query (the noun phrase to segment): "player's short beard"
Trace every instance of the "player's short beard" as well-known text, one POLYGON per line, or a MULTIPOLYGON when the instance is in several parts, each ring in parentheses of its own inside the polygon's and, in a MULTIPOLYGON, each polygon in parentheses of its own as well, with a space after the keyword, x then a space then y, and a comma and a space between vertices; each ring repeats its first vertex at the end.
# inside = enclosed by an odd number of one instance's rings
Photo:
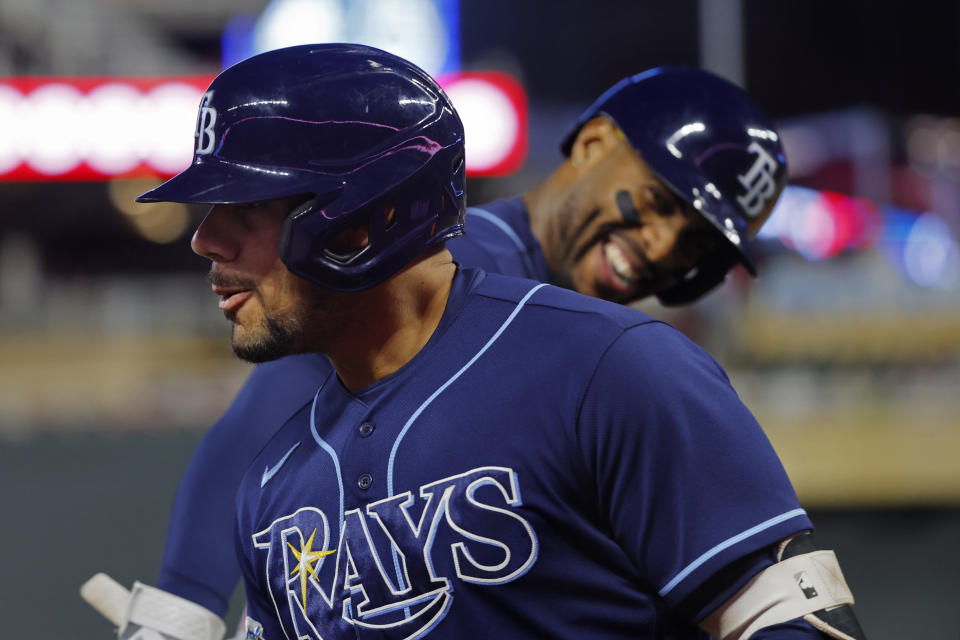
POLYGON ((236 356, 248 362, 259 363, 275 360, 293 353, 295 337, 301 331, 301 323, 292 318, 277 318, 269 315, 265 315, 256 337, 248 336, 248 340, 238 340, 236 330, 236 324, 234 324, 231 346, 236 356))
MULTIPOLYGON (((238 336, 235 312, 225 313, 226 317, 234 323, 231 344, 236 357, 255 364, 278 359, 290 355, 312 351, 322 352, 326 345, 318 341, 317 333, 308 331, 311 326, 335 326, 338 320, 332 319, 331 308, 337 307, 329 301, 333 292, 308 284, 300 293, 299 302, 280 311, 267 311, 262 296, 260 300, 264 313, 254 326, 244 326, 244 331, 238 336)), ((260 297, 259 292, 255 291, 254 295, 260 297)), ((327 335, 328 331, 319 335, 327 335)))
POLYGON ((291 312, 285 315, 272 314, 266 310, 266 304, 254 281, 248 278, 223 274, 211 266, 207 279, 215 287, 234 287, 247 290, 258 299, 264 315, 252 326, 244 326, 244 330, 238 333, 237 309, 222 312, 232 324, 231 346, 236 356, 251 363, 261 363, 277 359, 293 353, 301 335, 305 322, 302 314, 291 312))

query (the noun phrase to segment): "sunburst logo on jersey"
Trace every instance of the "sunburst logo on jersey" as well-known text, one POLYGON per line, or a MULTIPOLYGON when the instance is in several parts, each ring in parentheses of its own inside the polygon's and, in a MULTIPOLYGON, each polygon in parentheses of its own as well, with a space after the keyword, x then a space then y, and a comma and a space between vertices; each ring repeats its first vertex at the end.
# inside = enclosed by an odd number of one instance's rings
POLYGON ((335 550, 327 550, 313 551, 312 546, 317 529, 315 528, 306 542, 302 544, 298 551, 288 540, 287 544, 298 563, 289 574, 291 578, 299 575, 301 591, 301 601, 304 611, 306 611, 306 590, 308 577, 311 576, 319 582, 319 578, 316 572, 321 559, 336 552, 335 550))

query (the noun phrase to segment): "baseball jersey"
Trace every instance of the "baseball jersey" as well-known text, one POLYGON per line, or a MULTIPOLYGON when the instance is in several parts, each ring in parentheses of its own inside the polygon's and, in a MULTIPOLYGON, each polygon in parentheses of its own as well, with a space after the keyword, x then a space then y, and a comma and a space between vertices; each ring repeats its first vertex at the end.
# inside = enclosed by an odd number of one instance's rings
MULTIPOLYGON (((202 605, 221 616, 226 613, 231 595, 241 578, 232 543, 224 544, 224 540, 232 540, 235 523, 234 497, 243 473, 266 442, 287 419, 311 400, 320 383, 331 370, 326 358, 318 353, 290 357, 257 365, 227 411, 205 434, 187 468, 177 491, 167 534, 162 564, 157 583, 158 587, 202 605)), ((488 271, 545 281, 548 275, 547 266, 538 242, 530 230, 529 217, 520 197, 489 203, 482 208, 468 208, 466 220, 468 235, 448 241, 447 246, 460 264, 481 267, 488 271)))
POLYGON ((768 439, 734 391, 720 365, 675 329, 635 310, 544 284, 467 269, 458 271, 442 320, 427 345, 401 369, 363 390, 350 392, 332 371, 320 384, 311 401, 278 430, 245 474, 237 498, 237 542, 247 594, 247 637, 274 640, 285 638, 660 638, 701 637, 690 621, 678 621, 673 611, 720 569, 811 526, 768 439))

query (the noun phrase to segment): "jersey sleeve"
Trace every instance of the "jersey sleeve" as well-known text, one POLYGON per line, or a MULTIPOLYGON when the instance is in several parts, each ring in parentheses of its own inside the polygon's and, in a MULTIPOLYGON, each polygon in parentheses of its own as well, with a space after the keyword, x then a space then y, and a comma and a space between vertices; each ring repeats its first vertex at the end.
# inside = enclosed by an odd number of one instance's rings
POLYGON ((202 605, 220 616, 226 614, 230 598, 241 576, 232 543, 235 520, 234 498, 245 471, 262 448, 289 417, 311 398, 319 383, 329 371, 329 363, 320 356, 294 356, 259 365, 252 372, 227 411, 208 431, 199 444, 182 478, 176 494, 169 524, 157 587, 202 605))
POLYGON ((581 405, 577 428, 588 466, 596 480, 596 499, 614 538, 630 556, 640 577, 670 606, 676 606, 720 569, 743 557, 812 526, 798 501, 785 471, 763 431, 732 388, 724 371, 708 354, 670 326, 653 321, 627 329, 608 348, 597 365, 581 405))
POLYGON ((162 564, 158 580, 158 587, 202 605, 221 616, 225 615, 231 595, 241 577, 231 545, 223 542, 230 539, 235 515, 233 498, 243 473, 264 442, 238 434, 245 423, 229 411, 213 425, 198 445, 178 487, 168 527, 162 564))

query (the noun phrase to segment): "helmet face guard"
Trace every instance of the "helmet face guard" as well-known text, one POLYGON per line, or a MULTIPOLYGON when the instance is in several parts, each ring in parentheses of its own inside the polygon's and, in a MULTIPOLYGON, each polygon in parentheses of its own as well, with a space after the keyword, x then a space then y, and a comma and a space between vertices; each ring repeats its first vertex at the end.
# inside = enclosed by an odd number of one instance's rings
POLYGON ((684 280, 656 294, 665 305, 683 304, 695 300, 721 282, 738 261, 752 274, 756 274, 750 242, 770 214, 787 180, 786 158, 778 134, 771 123, 743 90, 718 76, 700 69, 684 67, 661 67, 624 79, 612 87, 584 112, 561 147, 566 156, 584 123, 598 116, 607 117, 621 129, 636 151, 664 184, 711 223, 725 240, 723 248, 688 273, 684 280))
POLYGON ((287 218, 278 250, 284 263, 292 272, 327 288, 355 292, 381 283, 427 249, 463 232, 464 200, 463 126, 449 99, 430 76, 406 60, 374 48, 347 44, 322 44, 283 48, 251 57, 222 72, 211 84, 199 105, 193 162, 187 169, 137 199, 142 202, 170 201, 209 204, 238 204, 298 195, 312 196, 287 218), (368 224, 370 243, 361 251, 342 255, 326 246, 340 229, 368 224), (377 215, 393 208, 389 218, 377 215))

